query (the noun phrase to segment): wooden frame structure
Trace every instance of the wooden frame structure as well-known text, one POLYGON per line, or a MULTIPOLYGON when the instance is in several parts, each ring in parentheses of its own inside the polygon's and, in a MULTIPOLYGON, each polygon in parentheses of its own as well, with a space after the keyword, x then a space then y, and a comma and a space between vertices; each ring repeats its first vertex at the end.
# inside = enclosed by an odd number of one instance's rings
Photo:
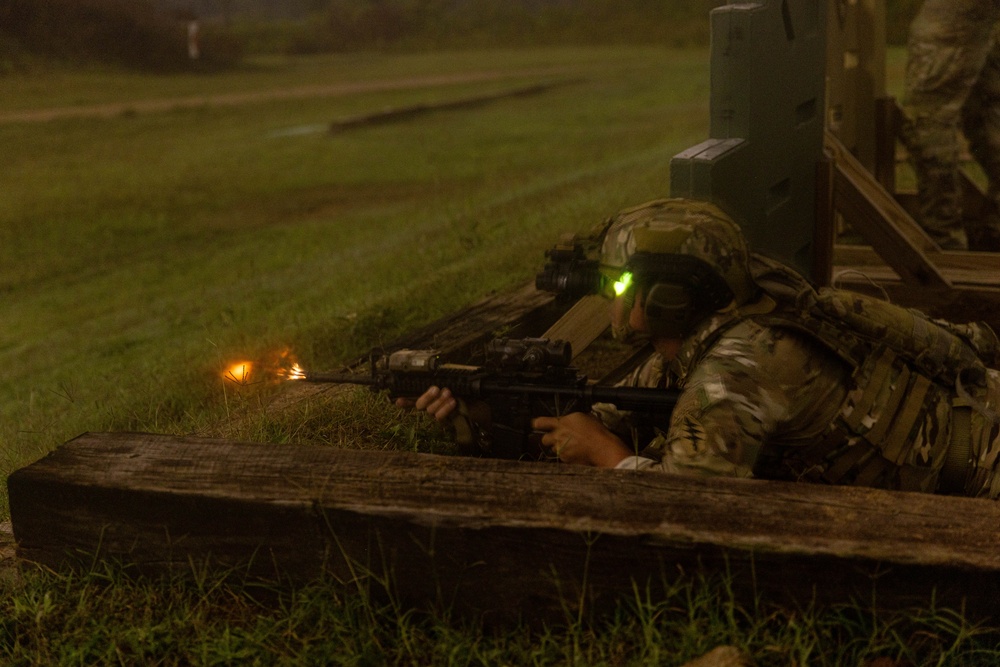
MULTIPOLYGON (((902 111, 886 91, 886 45, 877 35, 885 33, 885 0, 832 0, 829 5, 827 59, 827 131, 824 139, 829 162, 820 166, 820 181, 827 185, 817 201, 817 220, 830 244, 830 273, 842 274, 839 284, 867 292, 874 286, 904 305, 922 307, 939 316, 957 320, 987 319, 997 327, 996 305, 1000 305, 1000 256, 992 253, 942 251, 914 220, 914 195, 896 191, 897 143, 902 111), (850 228, 864 239, 868 246, 835 244, 833 219, 847 220, 850 228), (991 307, 968 309, 974 301, 990 303, 991 307)), ((988 205, 983 191, 963 172, 964 206, 968 216, 975 217, 988 205)))

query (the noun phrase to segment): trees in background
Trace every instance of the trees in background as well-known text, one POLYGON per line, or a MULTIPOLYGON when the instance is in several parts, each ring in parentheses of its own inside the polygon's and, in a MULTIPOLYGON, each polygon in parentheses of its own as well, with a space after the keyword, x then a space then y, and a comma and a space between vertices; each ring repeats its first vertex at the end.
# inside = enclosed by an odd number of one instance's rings
MULTIPOLYGON (((708 14, 712 8, 726 4, 725 0, 536 0, 313 0, 313 17, 286 34, 286 50, 293 52, 348 51, 369 49, 462 48, 480 46, 509 46, 551 44, 576 44, 643 43, 683 46, 707 44, 709 34, 708 14)), ((904 44, 909 22, 923 0, 886 0, 887 38, 893 44, 904 44)))
MULTIPOLYGON (((640 43, 675 46, 706 45, 709 33, 708 12, 727 0, 471 0, 303 0, 295 5, 307 18, 296 20, 265 20, 265 0, 214 0, 215 12, 199 18, 199 68, 230 65, 239 61, 242 52, 277 52, 296 53, 522 46, 526 45, 640 43)), ((18 50, 64 60, 103 61, 134 67, 163 70, 191 67, 188 46, 188 22, 204 3, 191 0, 0 0, 0 72, 18 50)), ((887 0, 889 39, 893 44, 905 41, 907 24, 922 0, 887 0)))
MULTIPOLYGON (((183 16, 159 12, 146 0, 4 0, 0 5, 0 49, 6 48, 10 58, 15 50, 71 62, 99 61, 146 69, 163 70, 177 69, 191 66, 188 48, 188 23, 183 16)), ((202 30, 199 37, 202 43, 199 67, 228 65, 240 58, 239 44, 221 31, 202 30)))
POLYGON ((707 14, 712 7, 725 4, 724 0, 614 0, 326 0, 323 7, 290 45, 292 50, 322 50, 345 51, 376 48, 415 48, 536 45, 543 44, 657 43, 678 46, 707 43, 708 34, 707 14))

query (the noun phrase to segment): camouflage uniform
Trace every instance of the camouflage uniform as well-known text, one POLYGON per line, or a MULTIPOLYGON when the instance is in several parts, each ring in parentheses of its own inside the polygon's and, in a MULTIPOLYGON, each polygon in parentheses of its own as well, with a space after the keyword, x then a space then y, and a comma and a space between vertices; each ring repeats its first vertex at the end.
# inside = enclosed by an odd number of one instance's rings
MULTIPOLYGON (((674 473, 744 477, 758 476, 786 478, 785 474, 763 473, 758 466, 764 453, 771 460, 784 447, 803 447, 819 438, 833 420, 846 392, 847 367, 836 357, 807 338, 787 329, 763 326, 748 319, 730 328, 700 359, 695 356, 697 345, 689 342, 678 359, 668 364, 655 354, 626 382, 637 387, 675 386, 684 389, 672 415, 668 432, 657 434, 640 452, 643 457, 659 461, 656 468, 674 473)), ((621 432, 620 423, 607 418, 604 407, 599 415, 611 429, 621 432)), ((621 467, 632 467, 636 461, 626 461, 621 467)))
MULTIPOLYGON (((668 363, 655 354, 626 382, 638 386, 676 386, 684 389, 666 432, 658 432, 647 444, 635 442, 638 456, 624 460, 619 468, 648 468, 678 473, 797 480, 1000 498, 1000 475, 996 474, 1000 444, 1000 372, 985 367, 980 356, 996 362, 997 340, 987 328, 930 321, 921 314, 837 290, 814 291, 804 280, 759 257, 754 270, 766 293, 752 303, 715 314, 687 339, 675 361, 668 363)), ((597 412, 609 427, 622 434, 628 416, 602 405, 597 412)))
POLYGON ((989 183, 988 196, 995 204, 1000 196, 1000 50, 993 35, 1000 19, 1000 0, 926 0, 910 27, 909 54, 906 72, 902 137, 910 153, 917 174, 920 221, 933 239, 944 249, 966 249, 969 245, 969 236, 974 237, 974 249, 1000 249, 994 246, 1000 239, 995 214, 968 231, 962 227, 961 192, 959 177, 959 125, 963 128, 973 154, 986 173, 989 183))

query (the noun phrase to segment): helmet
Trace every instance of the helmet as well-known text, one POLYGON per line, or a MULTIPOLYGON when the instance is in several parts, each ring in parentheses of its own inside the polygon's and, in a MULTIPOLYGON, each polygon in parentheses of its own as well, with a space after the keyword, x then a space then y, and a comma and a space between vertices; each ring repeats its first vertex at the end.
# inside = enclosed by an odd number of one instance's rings
POLYGON ((637 286, 643 291, 646 320, 652 335, 674 338, 685 338, 700 323, 716 311, 734 302, 738 305, 751 301, 758 289, 750 275, 746 242, 737 224, 719 208, 707 202, 676 198, 656 200, 621 212, 610 221, 602 244, 600 266, 610 296, 627 300, 628 312, 637 286))

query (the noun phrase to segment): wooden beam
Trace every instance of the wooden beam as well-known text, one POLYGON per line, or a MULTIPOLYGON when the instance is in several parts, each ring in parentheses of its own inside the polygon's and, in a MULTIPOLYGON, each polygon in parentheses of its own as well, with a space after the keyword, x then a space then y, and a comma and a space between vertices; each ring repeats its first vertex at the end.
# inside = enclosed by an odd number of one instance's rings
POLYGON ((553 294, 537 290, 533 281, 511 291, 491 295, 465 308, 460 309, 425 326, 412 331, 388 344, 389 348, 434 349, 442 351, 445 355, 467 357, 470 350, 502 332, 509 337, 527 337, 536 336, 559 319, 572 304, 559 302, 553 294))
MULTIPOLYGON (((537 336, 558 320, 572 304, 559 301, 553 294, 537 290, 533 281, 510 291, 494 294, 391 341, 372 341, 376 345, 385 345, 387 349, 437 349, 450 359, 457 359, 466 362, 482 349, 483 343, 501 332, 508 337, 530 337, 537 336)), ((342 391, 345 385, 291 382, 266 408, 272 412, 278 412, 313 398, 332 396, 342 391)), ((221 428, 227 428, 242 416, 231 416, 224 425, 211 425, 197 434, 205 436, 217 435, 221 428)), ((360 370, 369 363, 367 357, 346 364, 348 368, 360 370)))
POLYGON ((893 270, 887 266, 872 248, 865 246, 837 244, 834 250, 835 258, 834 277, 837 286, 885 298, 900 305, 917 308, 933 317, 956 322, 984 321, 1000 333, 1000 263, 996 254, 971 252, 945 251, 935 255, 935 261, 956 288, 948 291, 928 290, 902 282, 893 270))
MULTIPOLYGON (((1000 257, 995 253, 955 251, 942 251, 933 255, 935 265, 953 282, 966 282, 993 285, 1000 283, 1000 257), (957 272, 968 272, 970 280, 956 278, 953 274, 957 272)), ((834 263, 839 266, 885 266, 886 262, 882 258, 872 247, 863 245, 835 244, 834 249, 834 263)))
POLYGON ((951 287, 950 282, 927 256, 938 248, 902 207, 849 152, 834 135, 827 132, 825 141, 827 149, 837 164, 834 182, 835 206, 851 227, 873 246, 886 263, 890 266, 908 283, 930 289, 947 289, 951 287))
POLYGON ((398 602, 408 606, 442 606, 500 623, 521 619, 567 620, 582 603, 590 613, 610 609, 615 601, 633 597, 632 581, 653 593, 680 573, 730 573, 737 595, 757 595, 807 604, 873 599, 886 606, 924 603, 933 589, 938 605, 965 604, 970 616, 993 613, 1000 582, 1000 506, 991 501, 818 485, 677 476, 564 465, 285 445, 267 445, 156 435, 119 433, 83 435, 9 477, 10 510, 20 557, 54 568, 89 566, 98 561, 119 562, 140 573, 186 572, 204 562, 244 576, 303 582, 323 574, 376 592, 385 581, 398 602))
POLYGON ((875 161, 873 171, 874 178, 887 192, 892 193, 896 191, 896 141, 901 120, 901 112, 896 102, 895 98, 882 96, 875 100, 875 161))
POLYGON ((834 242, 836 234, 836 218, 834 210, 834 192, 835 170, 833 161, 829 158, 818 160, 816 166, 815 189, 816 197, 814 223, 813 260, 813 269, 810 278, 814 284, 821 286, 829 285, 832 277, 834 242))
POLYGON ((838 0, 824 4, 827 10, 826 25, 826 125, 870 172, 878 173, 878 152, 882 138, 877 127, 880 99, 886 95, 886 46, 885 41, 886 9, 884 0, 838 0))
POLYGON ((571 343, 574 357, 578 356, 610 327, 610 301, 599 295, 586 295, 578 301, 556 322, 543 333, 542 337, 554 340, 565 340, 571 343))

